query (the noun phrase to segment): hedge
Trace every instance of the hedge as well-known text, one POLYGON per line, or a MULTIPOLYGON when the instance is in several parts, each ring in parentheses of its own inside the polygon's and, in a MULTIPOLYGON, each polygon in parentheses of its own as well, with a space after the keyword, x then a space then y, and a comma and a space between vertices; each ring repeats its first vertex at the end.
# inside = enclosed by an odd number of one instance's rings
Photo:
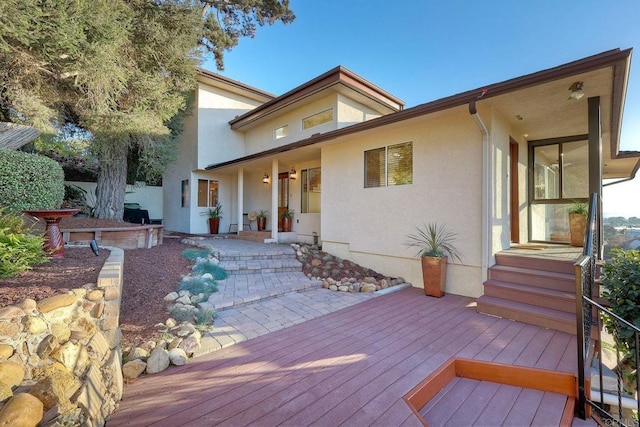
POLYGON ((62 167, 55 161, 43 156, 23 152, 0 149, 0 205, 5 207, 7 213, 16 213, 28 209, 58 209, 62 205, 64 194, 64 173, 62 167))

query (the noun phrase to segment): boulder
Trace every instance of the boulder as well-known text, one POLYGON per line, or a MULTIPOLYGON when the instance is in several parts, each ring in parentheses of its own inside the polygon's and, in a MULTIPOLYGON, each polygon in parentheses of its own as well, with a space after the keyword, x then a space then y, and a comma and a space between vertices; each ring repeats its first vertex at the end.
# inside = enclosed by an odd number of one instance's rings
POLYGON ((167 369, 170 363, 169 355, 168 351, 160 347, 154 350, 151 354, 147 360, 146 373, 153 374, 161 372, 167 369))
POLYGON ((376 291, 376 285, 372 283, 363 283, 361 288, 361 292, 370 293, 372 293, 376 291))
POLYGON ((176 347, 171 349, 170 349, 168 353, 170 361, 173 365, 180 366, 186 364, 188 360, 188 356, 186 352, 181 348, 176 347))
POLYGON ((10 399, 4 407, 0 411, 0 426, 25 427, 32 427, 37 425, 42 419, 44 406, 40 400, 28 393, 18 393, 10 399))
POLYGON ((143 361, 139 359, 135 359, 137 360, 132 360, 124 364, 122 369, 123 371, 123 375, 125 379, 133 379, 139 376, 145 371, 147 364, 143 361))

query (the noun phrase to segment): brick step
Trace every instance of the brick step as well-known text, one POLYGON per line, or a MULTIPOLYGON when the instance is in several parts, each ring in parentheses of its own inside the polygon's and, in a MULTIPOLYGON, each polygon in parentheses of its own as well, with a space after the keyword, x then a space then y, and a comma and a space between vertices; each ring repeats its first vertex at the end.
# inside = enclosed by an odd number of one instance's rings
POLYGON ((220 261, 219 266, 227 271, 227 273, 231 275, 244 274, 261 274, 287 272, 302 272, 302 264, 294 257, 292 258, 264 259, 236 260, 228 260, 224 259, 220 261))
POLYGON ((571 334, 576 334, 576 318, 575 314, 565 312, 500 298, 484 295, 477 299, 477 311, 481 313, 492 315, 525 323, 539 326, 571 334))
POLYGON ((500 252, 495 254, 497 266, 498 265, 513 267, 519 267, 545 271, 570 274, 574 274, 575 270, 574 264, 575 260, 553 259, 541 257, 528 256, 524 257, 517 254, 512 254, 504 252, 500 252))
POLYGON ((220 292, 211 295, 208 302, 213 305, 216 311, 220 311, 250 304, 292 293, 302 292, 322 287, 322 280, 311 280, 305 276, 303 272, 294 272, 292 273, 273 273, 270 282, 280 282, 282 286, 277 286, 263 287, 259 286, 247 287, 241 292, 238 291, 239 288, 244 288, 242 284, 237 284, 236 279, 242 278, 244 283, 258 284, 265 281, 261 273, 248 273, 247 275, 231 277, 218 281, 220 292), (232 296, 225 294, 224 287, 232 287, 236 289, 232 296), (282 280, 278 280, 281 276, 282 280))
POLYGON ((575 292, 575 275, 571 274, 520 267, 515 267, 500 265, 495 265, 489 269, 489 279, 494 280, 550 289, 553 289, 565 292, 575 292))
POLYGON ((575 292, 566 292, 548 288, 536 287, 514 283, 495 280, 491 279, 484 283, 484 295, 519 302, 566 312, 575 314, 576 306, 575 292))

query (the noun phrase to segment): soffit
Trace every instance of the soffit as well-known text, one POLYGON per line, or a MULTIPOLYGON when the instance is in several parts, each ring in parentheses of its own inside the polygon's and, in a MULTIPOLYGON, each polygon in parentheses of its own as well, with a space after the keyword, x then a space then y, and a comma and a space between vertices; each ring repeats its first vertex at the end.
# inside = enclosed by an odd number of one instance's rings
POLYGON ((600 97, 602 136, 603 178, 618 178, 629 177, 634 173, 639 159, 637 154, 618 153, 618 140, 612 140, 612 131, 618 124, 612 110, 614 93, 615 68, 612 66, 555 80, 491 98, 485 102, 498 110, 508 119, 512 129, 527 140, 537 140, 568 136, 588 134, 588 97, 600 97), (579 100, 569 99, 570 92, 568 88, 576 81, 583 81, 585 96, 579 100))

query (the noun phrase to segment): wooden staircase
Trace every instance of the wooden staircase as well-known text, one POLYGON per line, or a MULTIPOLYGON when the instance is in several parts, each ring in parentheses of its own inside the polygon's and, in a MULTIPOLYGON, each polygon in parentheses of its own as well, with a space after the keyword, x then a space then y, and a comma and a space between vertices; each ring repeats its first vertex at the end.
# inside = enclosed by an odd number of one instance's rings
POLYGON ((496 264, 488 270, 488 279, 484 284, 484 295, 477 300, 477 311, 483 313, 536 325, 576 335, 576 314, 574 261, 570 260, 525 256, 501 252, 496 255, 496 264))

